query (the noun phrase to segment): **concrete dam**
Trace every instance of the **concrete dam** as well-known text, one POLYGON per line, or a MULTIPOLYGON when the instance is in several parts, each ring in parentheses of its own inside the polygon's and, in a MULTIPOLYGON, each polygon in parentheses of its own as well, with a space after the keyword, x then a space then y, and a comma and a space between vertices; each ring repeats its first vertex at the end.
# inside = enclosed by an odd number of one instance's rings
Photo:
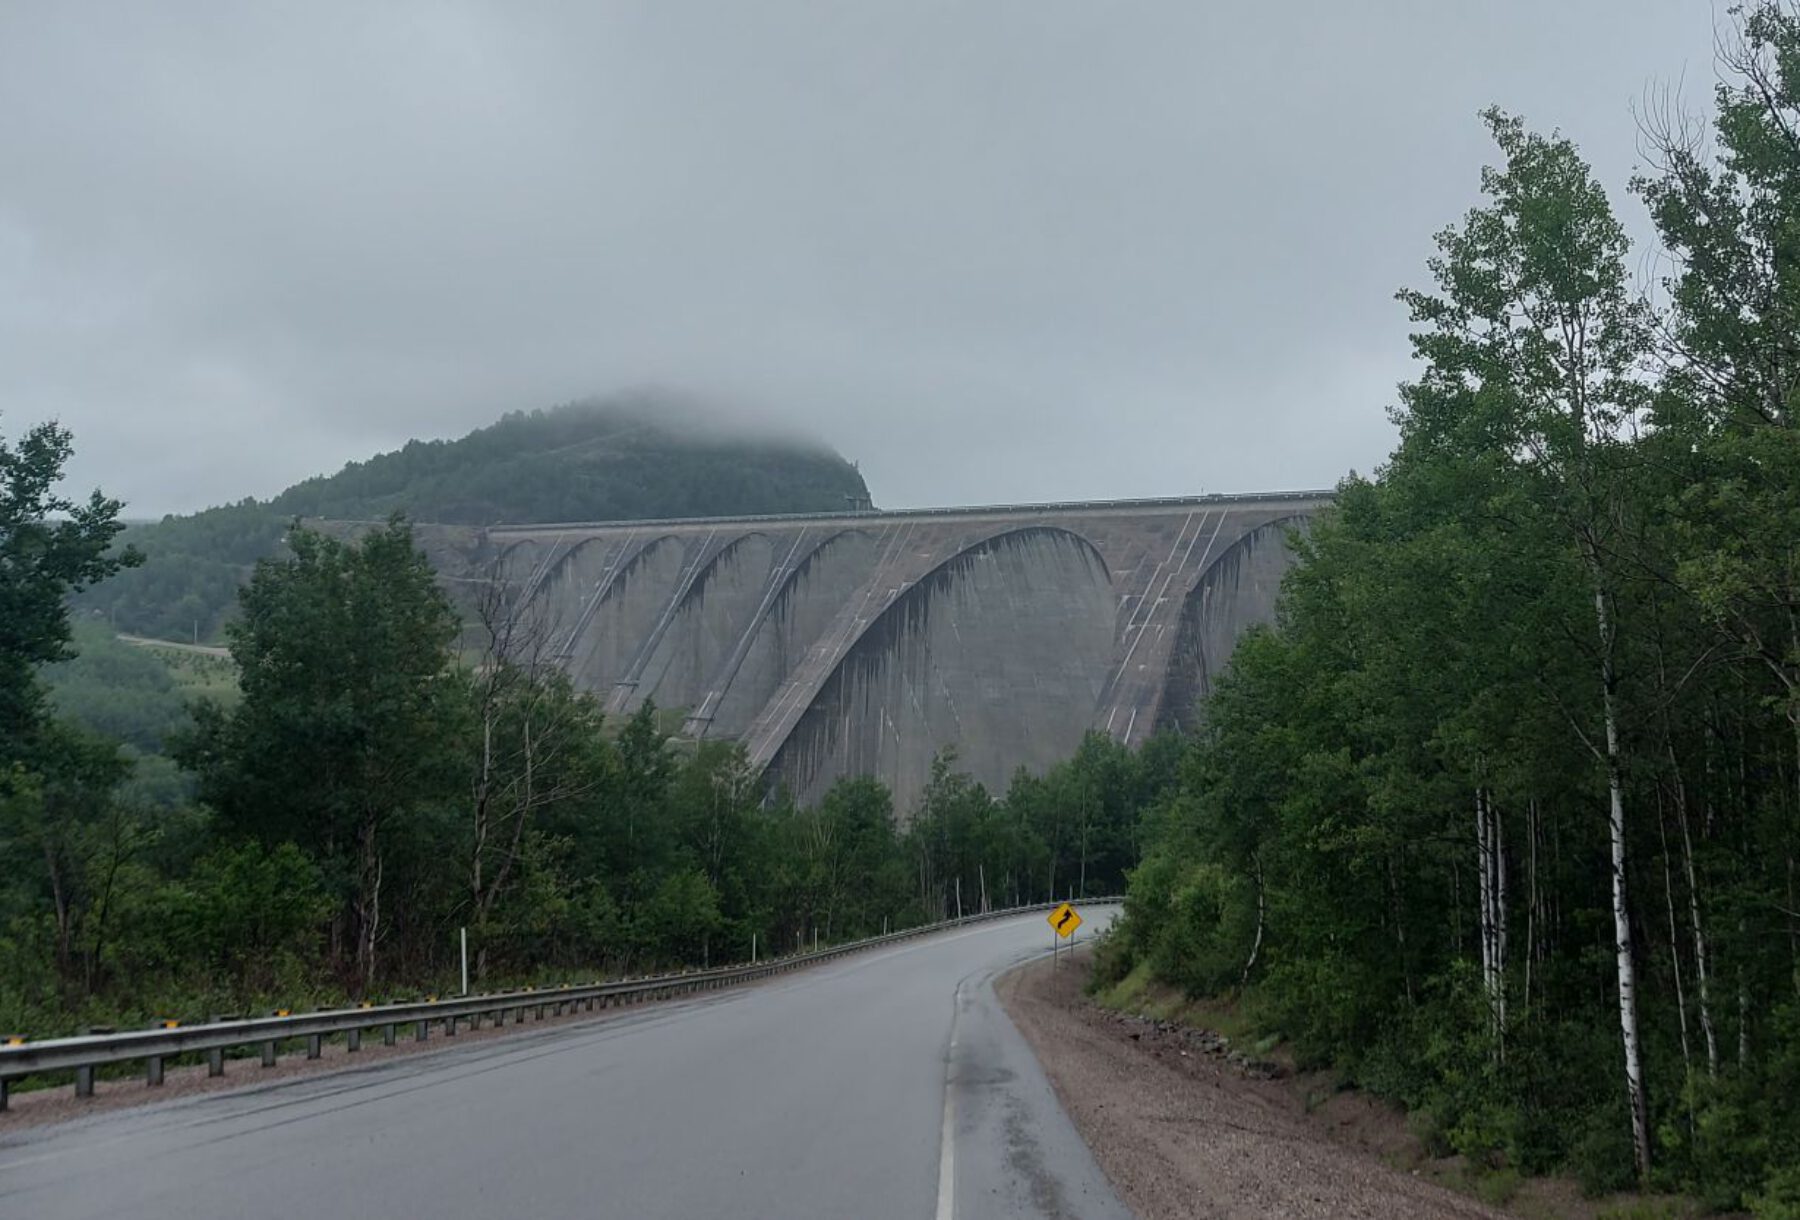
POLYGON ((1326 492, 1004 507, 489 528, 420 527, 420 539, 450 582, 503 579, 513 613, 541 624, 550 654, 613 715, 629 714, 647 700, 682 713, 685 737, 742 741, 751 763, 805 804, 816 800, 841 776, 873 775, 889 786, 902 819, 916 806, 936 751, 952 745, 963 768, 998 793, 1019 765, 1038 772, 1071 753, 1091 728, 1135 746, 1160 728, 1185 726, 1245 628, 1272 620, 1279 581, 1292 560, 1286 537, 1331 498, 1326 492))

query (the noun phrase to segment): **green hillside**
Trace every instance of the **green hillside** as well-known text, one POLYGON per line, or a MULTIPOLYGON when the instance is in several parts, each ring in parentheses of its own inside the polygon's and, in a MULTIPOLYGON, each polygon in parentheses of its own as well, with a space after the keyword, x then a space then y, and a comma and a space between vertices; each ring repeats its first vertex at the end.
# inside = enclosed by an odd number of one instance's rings
POLYGON ((274 553, 287 522, 296 516, 367 520, 402 512, 414 520, 466 524, 524 523, 828 511, 845 508, 847 497, 867 497, 866 486, 855 467, 824 445, 782 438, 748 436, 678 405, 648 400, 581 403, 505 416, 495 424, 451 441, 419 441, 294 486, 265 502, 253 499, 129 528, 122 539, 147 554, 145 565, 119 574, 75 599, 78 610, 106 618, 121 633, 204 642, 217 636, 240 583, 258 558, 274 553))

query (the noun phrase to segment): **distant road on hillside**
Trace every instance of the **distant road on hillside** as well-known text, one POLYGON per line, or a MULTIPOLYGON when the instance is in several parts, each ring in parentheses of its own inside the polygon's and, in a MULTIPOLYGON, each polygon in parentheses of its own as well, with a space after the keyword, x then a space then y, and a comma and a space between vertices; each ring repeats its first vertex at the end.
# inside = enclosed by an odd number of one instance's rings
POLYGON ((222 646, 203 645, 123 634, 119 634, 117 638, 126 643, 141 647, 159 648, 213 657, 230 659, 229 649, 222 646))

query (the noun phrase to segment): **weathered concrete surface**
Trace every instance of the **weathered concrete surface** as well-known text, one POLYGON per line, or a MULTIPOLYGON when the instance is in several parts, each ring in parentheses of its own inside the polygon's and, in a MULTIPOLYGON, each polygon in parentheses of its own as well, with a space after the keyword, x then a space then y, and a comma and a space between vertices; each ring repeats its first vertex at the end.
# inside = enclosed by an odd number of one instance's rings
POLYGON ((955 746, 964 767, 993 789, 1003 788, 1016 766, 1041 769, 1072 752, 1090 728, 1135 745, 1162 726, 1185 725, 1245 627, 1271 619, 1280 578, 1291 561, 1285 536, 1329 500, 1327 492, 771 518, 424 530, 445 572, 499 571, 518 610, 542 623, 576 682, 625 714, 647 699, 683 712, 688 736, 742 740, 752 761, 805 802, 843 775, 872 774, 889 784, 902 817, 912 810, 938 749, 955 746))

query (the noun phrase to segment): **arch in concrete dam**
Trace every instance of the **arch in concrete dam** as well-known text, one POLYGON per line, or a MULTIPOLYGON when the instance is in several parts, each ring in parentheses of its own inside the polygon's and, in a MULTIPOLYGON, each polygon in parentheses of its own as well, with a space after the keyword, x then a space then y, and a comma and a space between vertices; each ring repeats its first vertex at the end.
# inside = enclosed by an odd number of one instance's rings
POLYGON ((534 596, 547 565, 549 547, 533 539, 524 539, 507 544, 498 550, 493 561, 493 571, 498 572, 508 585, 508 597, 512 596, 511 586, 517 585, 520 594, 511 603, 517 606, 528 605, 534 596))
POLYGON ((1287 545, 1288 532, 1305 527, 1311 518, 1298 515, 1278 518, 1247 532, 1197 574, 1184 594, 1181 612, 1154 717, 1154 730, 1190 731, 1198 725, 1197 709, 1228 661, 1241 634, 1256 625, 1273 623, 1281 582, 1294 559, 1287 545))
POLYGON ((921 794, 932 757, 944 746, 956 746, 962 764, 981 777, 1009 774, 1017 765, 1039 770, 1072 752, 1094 720, 1096 706, 1113 668, 1119 600, 1106 557, 1087 537, 1060 526, 1034 525, 991 531, 897 589, 846 647, 768 763, 768 775, 805 803, 817 799, 839 776, 874 774, 891 788, 897 810, 911 810, 921 794))
POLYGON ((558 624, 572 620, 564 639, 565 666, 576 685, 589 691, 606 692, 630 665, 638 645, 663 611, 663 592, 679 575, 688 557, 681 539, 669 533, 602 547, 597 539, 574 548, 540 591, 548 616, 558 624))
POLYGON ((743 734, 828 626, 843 603, 843 589, 861 589, 869 579, 877 559, 879 541, 873 532, 855 527, 812 532, 802 531, 772 571, 761 604, 719 668, 711 675, 683 730, 692 737, 734 737, 743 734))
POLYGON ((630 665, 612 689, 606 705, 609 712, 620 715, 635 710, 649 694, 663 707, 690 708, 699 702, 708 679, 730 651, 759 604, 775 562, 776 543, 769 533, 753 530, 716 540, 712 535, 690 546, 687 566, 671 588, 664 611, 643 641, 630 665))

